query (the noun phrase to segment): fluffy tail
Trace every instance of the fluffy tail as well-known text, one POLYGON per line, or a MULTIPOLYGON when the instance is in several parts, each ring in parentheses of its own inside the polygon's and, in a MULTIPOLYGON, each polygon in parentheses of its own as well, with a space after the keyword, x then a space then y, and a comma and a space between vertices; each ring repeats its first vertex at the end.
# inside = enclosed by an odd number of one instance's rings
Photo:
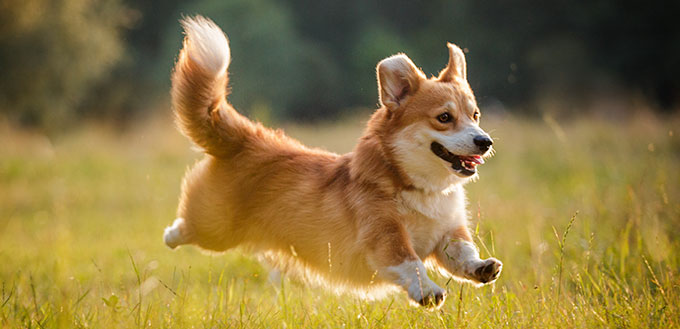
POLYGON ((217 156, 225 156, 239 146, 235 144, 239 137, 249 132, 240 130, 250 130, 252 123, 240 115, 226 102, 228 77, 227 70, 230 60, 230 50, 227 38, 220 28, 212 20, 199 16, 182 19, 181 23, 184 29, 186 37, 172 76, 172 100, 177 124, 182 132, 194 142, 208 153, 217 156))

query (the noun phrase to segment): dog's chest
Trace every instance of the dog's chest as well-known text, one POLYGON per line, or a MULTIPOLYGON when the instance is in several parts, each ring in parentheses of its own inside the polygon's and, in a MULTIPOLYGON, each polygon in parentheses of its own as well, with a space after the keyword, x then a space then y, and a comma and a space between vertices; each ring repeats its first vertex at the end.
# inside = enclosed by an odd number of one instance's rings
POLYGON ((459 186, 454 186, 440 193, 425 193, 418 191, 404 191, 399 195, 400 211, 403 217, 405 226, 410 236, 412 244, 417 254, 422 258, 430 254, 445 235, 452 230, 463 225, 467 225, 464 190, 459 186))

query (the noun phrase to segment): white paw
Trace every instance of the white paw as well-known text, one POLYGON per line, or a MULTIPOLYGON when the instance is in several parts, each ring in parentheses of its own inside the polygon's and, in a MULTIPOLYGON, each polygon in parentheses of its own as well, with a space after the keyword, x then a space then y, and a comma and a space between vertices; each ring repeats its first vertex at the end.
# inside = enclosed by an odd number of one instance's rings
POLYGON ((413 261, 406 261, 399 265, 388 268, 388 272, 398 277, 395 283, 403 287, 408 293, 410 299, 415 302, 423 306, 435 308, 441 306, 446 296, 446 291, 438 286, 433 281, 429 279, 428 275, 423 263, 419 260, 413 261))
POLYGON ((186 242, 181 233, 180 226, 184 225, 184 218, 177 218, 174 222, 172 226, 165 228, 164 233, 163 239, 165 244, 172 249, 173 249, 182 244, 186 242))
POLYGON ((422 280, 413 283, 409 288, 408 292, 411 299, 422 306, 436 308, 442 305, 446 297, 446 291, 438 286, 428 278, 424 277, 422 280))
POLYGON ((503 263, 498 260, 494 258, 489 258, 485 260, 480 260, 474 267, 470 274, 470 279, 476 282, 484 284, 490 283, 494 281, 499 277, 502 270, 503 263))

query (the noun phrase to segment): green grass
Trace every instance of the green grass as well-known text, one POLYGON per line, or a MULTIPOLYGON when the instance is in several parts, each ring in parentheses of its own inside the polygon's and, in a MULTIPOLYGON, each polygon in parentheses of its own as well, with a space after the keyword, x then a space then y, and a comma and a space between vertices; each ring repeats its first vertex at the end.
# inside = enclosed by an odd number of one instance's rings
MULTIPOLYGON (((174 218, 181 177, 186 167, 199 157, 168 121, 147 122, 121 135, 106 127, 87 126, 53 140, 2 126, 0 134, 0 327, 89 327, 100 328, 143 327, 161 328, 212 327, 390 327, 427 328, 454 327, 483 328, 560 327, 680 327, 680 130, 680 117, 660 118, 644 113, 612 121, 595 118, 563 121, 547 118, 485 117, 482 125, 496 137, 497 155, 480 168, 481 180, 468 185, 469 207, 476 239, 484 256, 492 255, 504 261, 504 271, 496 284, 478 289, 430 273, 436 282, 447 287, 449 297, 440 311, 428 311, 408 305, 404 292, 379 301, 365 301, 349 296, 337 296, 286 278, 277 287, 268 282, 268 271, 253 256, 234 251, 211 257, 190 246, 172 252, 162 244, 162 231, 174 218)), ((361 131, 365 117, 335 125, 283 127, 306 143, 340 152, 350 151, 361 131)))

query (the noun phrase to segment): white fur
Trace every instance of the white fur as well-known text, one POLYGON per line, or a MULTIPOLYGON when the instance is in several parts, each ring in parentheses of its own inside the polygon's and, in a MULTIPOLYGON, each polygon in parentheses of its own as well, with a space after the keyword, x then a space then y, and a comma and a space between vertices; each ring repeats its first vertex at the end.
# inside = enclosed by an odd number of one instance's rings
POLYGON ((189 57, 203 68, 216 76, 225 74, 230 61, 230 50, 227 38, 220 28, 211 20, 200 16, 184 18, 181 22, 187 37, 185 48, 188 52, 189 57))
MULTIPOLYGON (((470 121, 455 132, 448 131, 440 132, 427 127, 425 123, 416 124, 408 126, 398 133, 393 144, 395 151, 396 158, 417 187, 429 191, 440 192, 450 188, 454 184, 461 184, 473 179, 477 178, 477 174, 467 177, 461 177, 456 175, 450 164, 436 156, 431 150, 430 145, 434 140, 444 146, 448 151, 458 155, 469 155, 478 154, 479 150, 478 146, 474 144, 474 137, 480 135, 489 136, 474 121, 470 121)), ((449 102, 444 107, 451 108, 456 106, 449 102)))
POLYGON ((455 227, 465 224, 460 222, 460 217, 464 214, 465 204, 465 193, 461 185, 454 184, 441 191, 435 192, 425 192, 418 190, 405 190, 400 193, 400 201, 407 209, 412 210, 424 216, 430 220, 445 222, 451 224, 455 227))
POLYGON ((166 227, 163 238, 166 245, 172 249, 173 249, 182 244, 187 243, 181 233, 181 228, 179 228, 185 224, 184 218, 178 218, 173 222, 172 226, 166 227))
POLYGON ((404 215, 404 224, 411 240, 416 253, 420 258, 425 258, 435 250, 442 240, 447 232, 459 227, 467 226, 466 203, 464 191, 461 185, 453 184, 451 188, 441 192, 405 191, 399 193, 400 211, 404 215))
POLYGON ((462 178, 454 174, 450 164, 436 156, 431 150, 430 146, 435 137, 433 137, 434 132, 429 128, 423 128, 419 123, 405 127, 402 131, 398 132, 392 145, 395 150, 395 158, 416 187, 420 188, 429 192, 441 192, 449 188, 454 184, 459 184, 467 181, 467 178, 462 178))
POLYGON ((445 246, 441 246, 439 251, 448 264, 445 269, 439 268, 443 275, 452 274, 457 280, 467 281, 478 286, 485 284, 478 281, 481 279, 475 271, 481 267, 487 265, 492 261, 502 266, 501 262, 494 258, 490 258, 485 260, 480 259, 478 249, 472 242, 461 240, 446 241, 445 246))
POLYGON ((390 275, 396 276, 395 282, 401 286, 407 291, 410 298, 414 301, 419 301, 426 297, 445 293, 445 291, 441 288, 428 277, 424 264, 419 260, 413 261, 405 261, 399 265, 388 267, 387 269, 390 275))
POLYGON ((444 248, 444 252, 448 258, 454 261, 463 273, 469 274, 474 273, 481 261, 477 247, 472 242, 461 240, 452 241, 444 248))
POLYGON ((458 155, 466 155, 477 154, 479 150, 478 146, 474 144, 473 138, 480 135, 488 135, 478 127, 474 125, 470 125, 454 133, 441 133, 437 132, 432 134, 433 138, 445 147, 451 152, 458 155))

